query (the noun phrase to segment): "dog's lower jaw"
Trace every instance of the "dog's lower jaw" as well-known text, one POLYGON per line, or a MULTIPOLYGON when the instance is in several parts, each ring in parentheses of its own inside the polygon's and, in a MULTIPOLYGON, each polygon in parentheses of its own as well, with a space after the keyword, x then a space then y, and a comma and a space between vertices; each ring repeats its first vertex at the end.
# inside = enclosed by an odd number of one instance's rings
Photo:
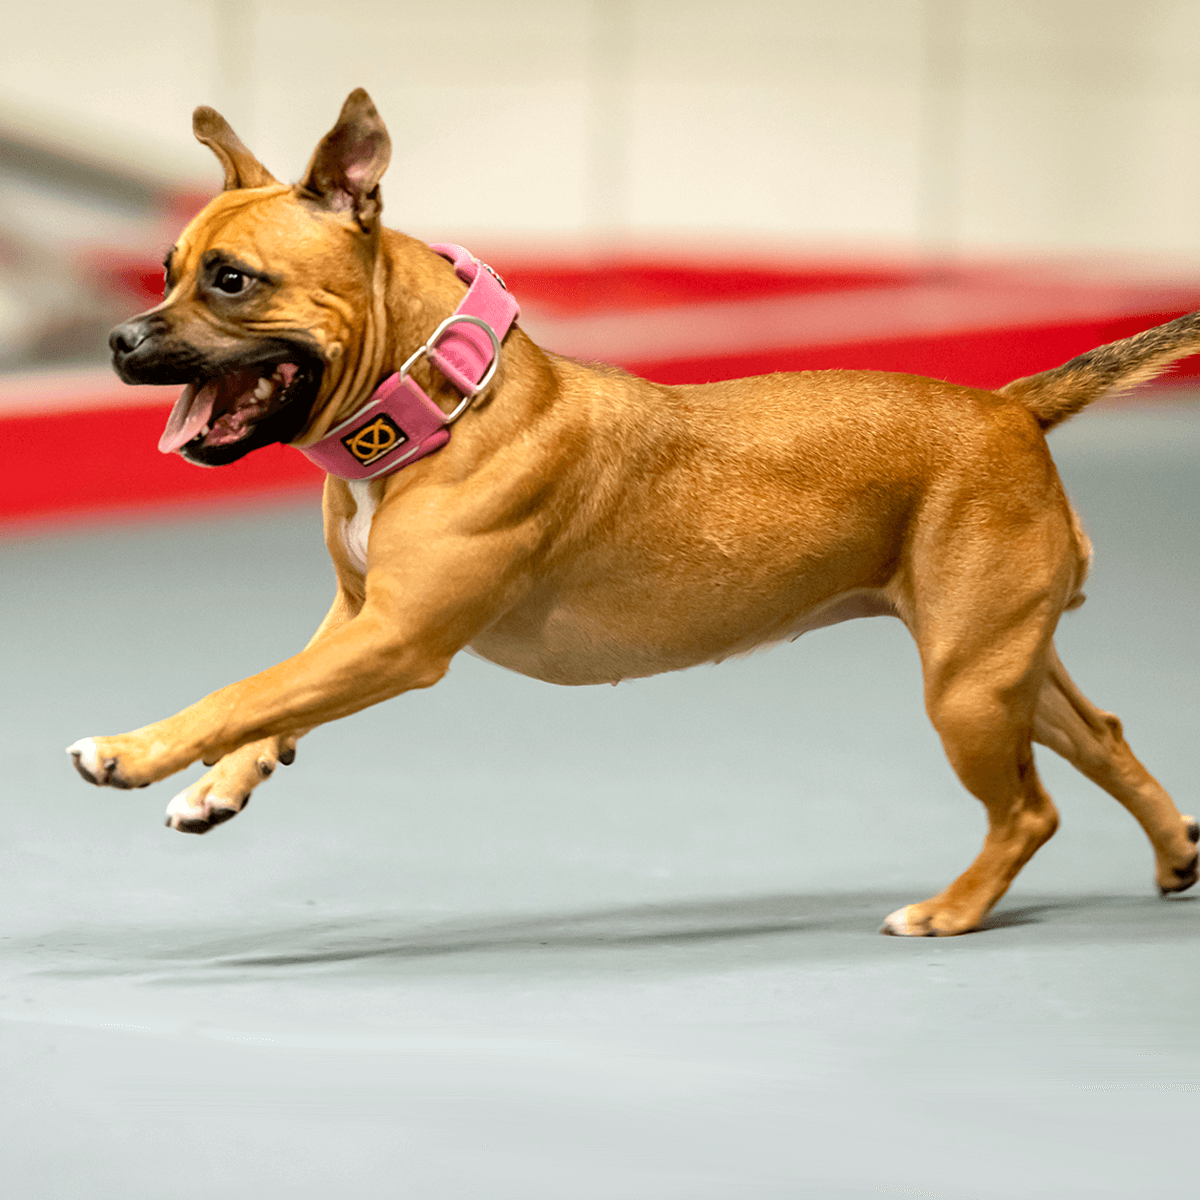
POLYGON ((258 449, 276 443, 287 444, 295 441, 309 422, 321 379, 307 370, 301 370, 287 387, 279 406, 251 424, 244 435, 233 440, 209 442, 210 432, 200 434, 179 448, 178 453, 187 461, 197 466, 214 467, 227 465, 258 449))
POLYGON ((193 344, 189 325, 182 321, 176 328, 160 316, 129 346, 116 330, 113 335, 113 368, 124 383, 184 387, 159 447, 165 452, 174 451, 196 466, 225 466, 258 448, 277 442, 286 444, 296 440, 312 420, 325 376, 326 361, 315 338, 299 332, 245 339, 214 351, 193 344), (196 399, 204 400, 211 416, 204 422, 196 399), (185 432, 194 435, 181 445, 176 439, 185 432), (190 410, 193 419, 189 430, 187 416, 190 410))

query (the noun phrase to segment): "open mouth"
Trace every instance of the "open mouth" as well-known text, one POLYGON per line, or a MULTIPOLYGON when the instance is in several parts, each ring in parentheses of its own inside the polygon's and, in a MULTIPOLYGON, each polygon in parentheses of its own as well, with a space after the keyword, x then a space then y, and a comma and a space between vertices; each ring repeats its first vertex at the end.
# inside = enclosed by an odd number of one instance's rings
POLYGON ((216 466, 232 462, 260 446, 279 441, 288 442, 298 435, 308 418, 319 377, 312 364, 286 361, 236 369, 210 379, 186 384, 172 411, 158 445, 161 453, 176 452, 196 464, 216 466))

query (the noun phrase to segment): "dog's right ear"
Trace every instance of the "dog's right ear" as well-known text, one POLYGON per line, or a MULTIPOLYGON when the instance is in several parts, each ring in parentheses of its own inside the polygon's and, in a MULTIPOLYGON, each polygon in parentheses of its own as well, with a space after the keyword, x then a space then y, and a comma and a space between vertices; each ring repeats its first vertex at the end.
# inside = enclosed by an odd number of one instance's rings
POLYGON ((193 131, 196 138, 211 149, 223 165, 225 173, 224 190, 270 186, 279 183, 245 146, 222 116, 210 107, 202 106, 195 109, 193 116, 193 131))
POLYGON ((301 192, 335 213, 352 215, 362 230, 369 231, 377 225, 382 206, 378 185, 390 161, 391 143, 386 128, 367 92, 359 87, 349 95, 343 106, 336 125, 319 144, 299 185, 301 192))

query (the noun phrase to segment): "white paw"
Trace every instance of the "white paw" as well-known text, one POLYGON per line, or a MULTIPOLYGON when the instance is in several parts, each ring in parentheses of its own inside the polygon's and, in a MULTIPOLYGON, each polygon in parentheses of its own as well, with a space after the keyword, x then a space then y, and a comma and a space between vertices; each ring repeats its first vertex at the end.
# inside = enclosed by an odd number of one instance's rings
POLYGON ((908 925, 907 913, 909 905, 897 910, 887 916, 880 930, 882 934, 897 936, 913 936, 908 925))
POLYGON ((190 818, 206 816, 206 807, 202 799, 198 805, 193 805, 191 801, 192 788, 189 787, 180 792, 172 798, 167 807, 166 812, 168 817, 185 817, 190 818))
POLYGON ((193 786, 177 794, 169 803, 166 810, 166 825, 178 831, 192 833, 203 833, 235 816, 244 807, 248 796, 239 803, 225 798, 198 792, 197 785, 193 786))
POLYGON ((78 740, 66 748, 66 752, 70 755, 76 768, 85 779, 98 786, 103 786, 107 781, 107 772, 100 763, 95 738, 87 737, 78 740))

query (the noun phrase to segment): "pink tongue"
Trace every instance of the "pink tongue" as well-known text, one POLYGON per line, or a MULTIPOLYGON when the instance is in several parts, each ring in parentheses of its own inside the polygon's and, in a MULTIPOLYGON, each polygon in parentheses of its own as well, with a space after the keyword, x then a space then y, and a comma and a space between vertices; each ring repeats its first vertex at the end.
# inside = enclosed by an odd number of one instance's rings
POLYGON ((158 445, 159 452, 166 454, 177 451, 196 436, 210 421, 217 394, 217 383, 209 382, 197 392, 195 385, 190 384, 186 386, 174 406, 158 445))

